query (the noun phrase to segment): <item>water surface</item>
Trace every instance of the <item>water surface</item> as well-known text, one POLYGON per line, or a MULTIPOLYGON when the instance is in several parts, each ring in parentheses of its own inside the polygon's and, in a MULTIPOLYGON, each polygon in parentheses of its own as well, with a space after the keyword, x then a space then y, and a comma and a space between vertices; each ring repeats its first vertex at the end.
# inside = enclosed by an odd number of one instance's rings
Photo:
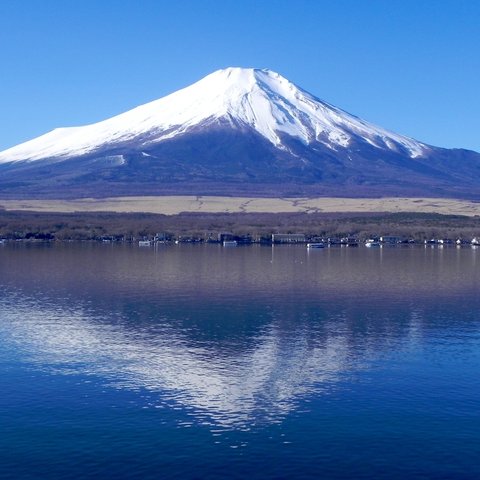
POLYGON ((8 244, 0 247, 0 478, 412 478, 479 478, 480 438, 480 296, 480 250, 468 248, 334 248, 308 252, 303 246, 226 248, 215 245, 189 245, 140 248, 133 246, 81 244, 41 245, 8 244))

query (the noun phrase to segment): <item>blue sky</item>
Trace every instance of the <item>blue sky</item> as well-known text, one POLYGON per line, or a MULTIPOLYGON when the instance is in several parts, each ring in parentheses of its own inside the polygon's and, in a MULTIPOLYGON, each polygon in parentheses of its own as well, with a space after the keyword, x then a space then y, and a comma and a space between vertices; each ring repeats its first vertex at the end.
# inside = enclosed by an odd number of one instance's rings
POLYGON ((1 0, 0 5, 0 96, 1 114, 0 151, 60 126, 75 126, 99 121, 165 95, 194 82, 212 71, 229 66, 271 68, 320 98, 378 125, 431 144, 446 147, 463 147, 480 151, 480 2, 476 0, 255 0, 184 0, 180 1, 142 0, 1 0))

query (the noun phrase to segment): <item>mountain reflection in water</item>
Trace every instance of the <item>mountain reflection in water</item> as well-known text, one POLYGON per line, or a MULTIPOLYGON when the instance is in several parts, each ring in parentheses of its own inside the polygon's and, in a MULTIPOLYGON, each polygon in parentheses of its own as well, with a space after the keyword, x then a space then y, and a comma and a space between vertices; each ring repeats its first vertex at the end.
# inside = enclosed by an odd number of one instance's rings
POLYGON ((329 394, 362 371, 373 368, 384 356, 416 348, 426 334, 438 343, 454 329, 456 336, 478 324, 478 312, 462 300, 473 297, 479 278, 477 265, 479 252, 467 249, 443 249, 401 248, 371 251, 364 249, 330 249, 311 253, 300 247, 251 247, 225 250, 216 246, 164 247, 156 250, 117 246, 68 245, 51 247, 10 246, 1 250, 2 285, 0 334, 3 343, 19 352, 25 362, 50 373, 93 376, 111 387, 149 393, 149 406, 174 405, 183 407, 199 422, 240 429, 259 424, 279 422, 307 398, 329 394))

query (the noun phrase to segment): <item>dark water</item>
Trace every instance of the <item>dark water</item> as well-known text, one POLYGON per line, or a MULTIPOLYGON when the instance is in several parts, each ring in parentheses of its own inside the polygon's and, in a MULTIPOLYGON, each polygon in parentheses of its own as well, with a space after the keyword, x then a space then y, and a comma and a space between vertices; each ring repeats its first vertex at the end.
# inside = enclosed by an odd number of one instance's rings
POLYGON ((139 478, 256 478, 480 479, 480 250, 448 248, 327 249, 309 252, 303 247, 268 247, 224 248, 217 246, 172 246, 153 249, 128 246, 70 244, 56 246, 0 245, 0 478, 24 479, 139 478))

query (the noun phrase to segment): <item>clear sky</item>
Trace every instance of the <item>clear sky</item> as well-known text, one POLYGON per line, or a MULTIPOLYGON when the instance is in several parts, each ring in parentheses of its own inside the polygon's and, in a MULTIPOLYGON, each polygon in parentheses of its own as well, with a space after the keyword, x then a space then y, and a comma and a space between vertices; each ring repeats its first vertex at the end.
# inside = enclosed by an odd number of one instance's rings
POLYGON ((75 126, 99 121, 165 95, 194 82, 212 71, 229 66, 271 68, 316 96, 367 120, 397 132, 437 146, 470 148, 480 152, 480 1, 474 0, 157 0, 0 0, 0 104, 1 108, 0 151, 60 126, 75 126))

